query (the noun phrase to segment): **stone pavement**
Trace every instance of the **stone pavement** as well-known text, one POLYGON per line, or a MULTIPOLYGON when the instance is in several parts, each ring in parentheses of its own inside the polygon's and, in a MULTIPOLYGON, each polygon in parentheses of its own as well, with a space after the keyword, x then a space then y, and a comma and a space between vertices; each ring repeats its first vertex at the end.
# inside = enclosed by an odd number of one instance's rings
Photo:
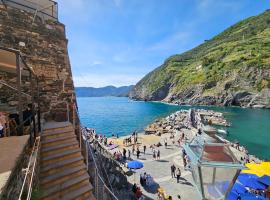
MULTIPOLYGON (((149 174, 153 177, 155 183, 153 187, 149 188, 140 186, 142 190, 144 195, 149 199, 157 199, 157 189, 160 187, 164 188, 166 194, 171 195, 173 200, 177 200, 177 195, 181 195, 181 200, 195 200, 199 199, 199 195, 194 185, 192 178, 191 172, 184 170, 182 158, 182 148, 178 146, 178 144, 173 145, 167 134, 168 146, 167 150, 163 144, 164 136, 160 137, 160 141, 163 146, 155 149, 160 149, 161 155, 160 160, 154 160, 152 155, 152 151, 147 144, 146 155, 143 154, 143 143, 140 147, 141 154, 139 160, 144 163, 144 168, 136 170, 135 176, 135 180, 138 185, 140 181, 140 174, 145 172, 149 174), (174 163, 177 169, 179 167, 181 171, 181 178, 180 183, 177 183, 176 178, 171 178, 170 166, 174 163)), ((134 182, 134 174, 128 177, 129 182, 133 184, 134 182)), ((137 161, 136 155, 132 155, 131 158, 137 161)), ((176 142, 179 136, 176 136, 176 142)))

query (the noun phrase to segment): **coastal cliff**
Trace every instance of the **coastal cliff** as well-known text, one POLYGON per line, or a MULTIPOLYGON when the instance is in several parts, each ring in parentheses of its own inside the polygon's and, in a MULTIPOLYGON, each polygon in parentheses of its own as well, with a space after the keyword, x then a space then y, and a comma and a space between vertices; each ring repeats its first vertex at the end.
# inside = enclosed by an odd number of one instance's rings
POLYGON ((162 65, 151 72, 138 82, 129 94, 129 97, 136 100, 161 101, 182 104, 187 104, 232 106, 270 108, 270 13, 270 9, 261 14, 244 20, 230 27, 218 35, 195 48, 182 54, 172 56, 165 61, 162 65))

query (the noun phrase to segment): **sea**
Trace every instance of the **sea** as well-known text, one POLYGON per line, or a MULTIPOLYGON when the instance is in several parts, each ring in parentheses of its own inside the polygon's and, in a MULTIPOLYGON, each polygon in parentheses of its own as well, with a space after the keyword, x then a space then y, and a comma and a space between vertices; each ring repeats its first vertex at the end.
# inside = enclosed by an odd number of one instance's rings
POLYGON ((183 106, 173 105, 157 102, 133 101, 126 97, 79 97, 77 99, 82 126, 96 129, 97 133, 101 133, 110 136, 113 134, 117 134, 120 136, 130 135, 133 131, 142 131, 148 124, 152 123, 155 119, 165 117, 176 111, 183 109, 197 108, 210 109, 224 113, 225 118, 231 123, 231 127, 225 128, 229 133, 225 138, 233 142, 237 141, 248 149, 249 153, 255 155, 261 159, 270 160, 270 109, 257 109, 233 107, 194 106, 183 106))

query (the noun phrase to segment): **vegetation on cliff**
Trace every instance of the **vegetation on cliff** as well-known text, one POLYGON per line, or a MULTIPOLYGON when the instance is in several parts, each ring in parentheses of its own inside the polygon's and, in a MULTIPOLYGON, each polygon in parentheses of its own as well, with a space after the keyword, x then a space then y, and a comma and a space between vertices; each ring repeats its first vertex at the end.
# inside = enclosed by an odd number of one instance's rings
POLYGON ((130 97, 134 99, 155 100, 161 100, 183 104, 230 105, 268 107, 270 106, 269 93, 270 89, 270 12, 269 10, 257 16, 246 19, 229 28, 218 35, 195 48, 182 54, 172 56, 165 61, 164 64, 148 74, 138 83, 130 93, 130 97))

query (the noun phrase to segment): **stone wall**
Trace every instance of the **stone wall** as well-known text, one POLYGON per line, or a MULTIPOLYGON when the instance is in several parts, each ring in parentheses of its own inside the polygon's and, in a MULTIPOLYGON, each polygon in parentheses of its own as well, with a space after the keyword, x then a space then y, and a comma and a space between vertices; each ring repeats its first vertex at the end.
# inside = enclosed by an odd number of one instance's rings
MULTIPOLYGON (((127 199, 134 200, 136 199, 131 189, 132 185, 128 182, 127 177, 127 175, 132 176, 133 176, 131 172, 132 171, 126 171, 124 166, 120 166, 122 165, 112 157, 111 153, 110 153, 105 149, 96 141, 94 141, 93 146, 95 154, 95 160, 98 168, 98 172, 107 186, 112 186, 114 194, 116 195, 118 199, 127 199)), ((90 159, 90 169, 89 171, 91 179, 91 182, 95 185, 97 179, 95 175, 95 169, 94 171, 95 166, 91 159, 90 159)), ((107 198, 110 199, 114 200, 114 198, 107 198)), ((102 190, 103 192, 107 190, 102 190)), ((90 153, 90 158, 91 158, 91 154, 90 153)))
MULTIPOLYGON (((0 4, 0 46, 8 48, 13 48, 21 51, 26 62, 29 66, 33 68, 38 77, 40 88, 41 112, 43 117, 47 120, 66 121, 67 102, 71 102, 71 98, 74 91, 70 62, 69 61, 67 46, 68 41, 67 41, 65 33, 65 26, 59 22, 54 22, 49 20, 43 21, 38 17, 34 18, 34 14, 4 6, 0 4), (18 46, 20 41, 25 43, 25 47, 18 46)), ((8 92, 1 92, 2 97, 1 97, 0 101, 5 101, 9 104, 16 100, 16 93, 8 92)), ((0 75, 0 79, 9 82, 15 78, 10 79, 8 74, 1 72, 0 75)))
POLYGON ((27 168, 28 161, 29 161, 30 154, 31 149, 28 142, 24 148, 22 152, 18 158, 12 170, 7 182, 2 190, 2 192, 0 196, 0 199, 7 200, 17 200, 18 198, 22 187, 25 174, 23 170, 27 168))

